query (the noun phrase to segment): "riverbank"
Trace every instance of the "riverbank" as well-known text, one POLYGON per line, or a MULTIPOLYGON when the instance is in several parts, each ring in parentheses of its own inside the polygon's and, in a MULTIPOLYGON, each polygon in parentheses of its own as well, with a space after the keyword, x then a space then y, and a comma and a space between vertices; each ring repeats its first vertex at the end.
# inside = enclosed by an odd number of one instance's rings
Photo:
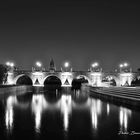
POLYGON ((109 100, 115 102, 119 102, 127 105, 140 106, 140 88, 138 87, 93 87, 89 86, 88 89, 89 87, 89 92, 90 96, 98 97, 101 98, 109 100))
POLYGON ((31 86, 27 86, 23 85, 19 86, 11 85, 13 86, 0 86, 0 95, 3 96, 7 96, 11 94, 14 95, 20 95, 26 93, 27 93, 31 92, 29 93, 33 92, 33 87, 31 86))

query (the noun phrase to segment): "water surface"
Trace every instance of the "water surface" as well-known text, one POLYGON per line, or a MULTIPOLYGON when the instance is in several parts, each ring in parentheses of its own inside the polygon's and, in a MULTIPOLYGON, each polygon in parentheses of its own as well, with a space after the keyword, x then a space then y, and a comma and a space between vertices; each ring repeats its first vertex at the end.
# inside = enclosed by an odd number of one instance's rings
POLYGON ((49 91, 42 93, 28 94, 17 96, 9 96, 5 98, 1 96, 0 103, 0 140, 7 139, 12 139, 16 140, 25 139, 33 139, 37 140, 42 139, 56 139, 77 140, 84 139, 88 140, 97 139, 139 139, 140 137, 140 124, 140 111, 133 108, 129 108, 125 106, 119 106, 100 99, 94 98, 89 96, 86 90, 82 90, 72 91, 68 88, 64 88, 60 93, 57 89, 55 92, 49 91))

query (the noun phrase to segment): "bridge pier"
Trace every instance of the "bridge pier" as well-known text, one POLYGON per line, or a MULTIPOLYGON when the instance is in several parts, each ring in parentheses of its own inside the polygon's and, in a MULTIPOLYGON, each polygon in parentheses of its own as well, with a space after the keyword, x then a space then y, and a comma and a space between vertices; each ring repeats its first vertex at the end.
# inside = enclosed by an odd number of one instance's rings
POLYGON ((91 72, 90 75, 91 82, 92 86, 101 86, 102 80, 103 75, 102 72, 91 72))

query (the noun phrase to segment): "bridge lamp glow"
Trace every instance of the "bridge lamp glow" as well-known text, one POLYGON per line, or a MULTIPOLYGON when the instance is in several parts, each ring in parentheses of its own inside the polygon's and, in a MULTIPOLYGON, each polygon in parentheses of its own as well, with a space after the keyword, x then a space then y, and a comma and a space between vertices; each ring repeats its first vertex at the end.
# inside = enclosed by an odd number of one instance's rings
POLYGON ((91 65, 93 68, 98 66, 100 65, 96 62, 91 65))
POLYGON ((6 62, 6 65, 9 66, 10 66, 10 62, 6 62))
POLYGON ((70 63, 69 65, 69 62, 66 62, 64 63, 64 67, 67 67, 65 68, 69 67, 70 63))
POLYGON ((10 64, 11 67, 14 67, 14 63, 12 61, 10 64))
POLYGON ((128 65, 128 63, 124 63, 124 66, 127 67, 128 65))
POLYGON ((122 64, 120 64, 119 67, 121 68, 125 65, 122 64))
POLYGON ((95 67, 95 64, 92 64, 92 67, 95 67))
POLYGON ((99 64, 96 62, 93 64, 97 67, 99 64))
POLYGON ((37 60, 36 65, 37 67, 41 67, 42 65, 42 63, 38 61, 37 60))
POLYGON ((14 67, 15 64, 12 62, 8 62, 10 61, 6 62, 6 64, 7 66, 14 67))

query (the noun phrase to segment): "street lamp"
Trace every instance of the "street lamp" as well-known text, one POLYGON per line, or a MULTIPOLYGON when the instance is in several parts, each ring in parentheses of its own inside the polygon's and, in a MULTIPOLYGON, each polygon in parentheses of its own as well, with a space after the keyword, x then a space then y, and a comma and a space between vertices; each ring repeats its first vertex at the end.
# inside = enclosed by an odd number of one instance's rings
POLYGON ((91 64, 93 65, 91 65, 93 69, 99 66, 99 63, 97 62, 93 63, 91 64))
POLYGON ((12 62, 11 61, 10 65, 12 68, 16 65, 12 62))
POLYGON ((12 62, 8 62, 10 61, 6 62, 6 66, 7 65, 9 70, 12 70, 10 69, 14 68, 15 64, 12 62))
POLYGON ((127 67, 128 65, 128 63, 124 63, 124 67, 127 67))
POLYGON ((42 63, 38 61, 37 60, 36 65, 37 67, 41 67, 42 65, 42 63))
POLYGON ((69 62, 65 62, 64 64, 64 68, 65 68, 67 72, 68 70, 68 66, 69 68, 70 64, 69 62))
POLYGON ((10 62, 9 61, 5 63, 7 64, 5 65, 10 66, 10 62))
POLYGON ((125 63, 119 65, 120 69, 120 72, 122 72, 122 68, 124 68, 128 67, 129 64, 125 62, 125 63))
POLYGON ((40 68, 42 67, 42 63, 39 61, 38 60, 35 64, 36 66, 36 70, 38 71, 42 70, 40 68))
POLYGON ((69 67, 69 62, 65 62, 64 65, 65 68, 69 67))

